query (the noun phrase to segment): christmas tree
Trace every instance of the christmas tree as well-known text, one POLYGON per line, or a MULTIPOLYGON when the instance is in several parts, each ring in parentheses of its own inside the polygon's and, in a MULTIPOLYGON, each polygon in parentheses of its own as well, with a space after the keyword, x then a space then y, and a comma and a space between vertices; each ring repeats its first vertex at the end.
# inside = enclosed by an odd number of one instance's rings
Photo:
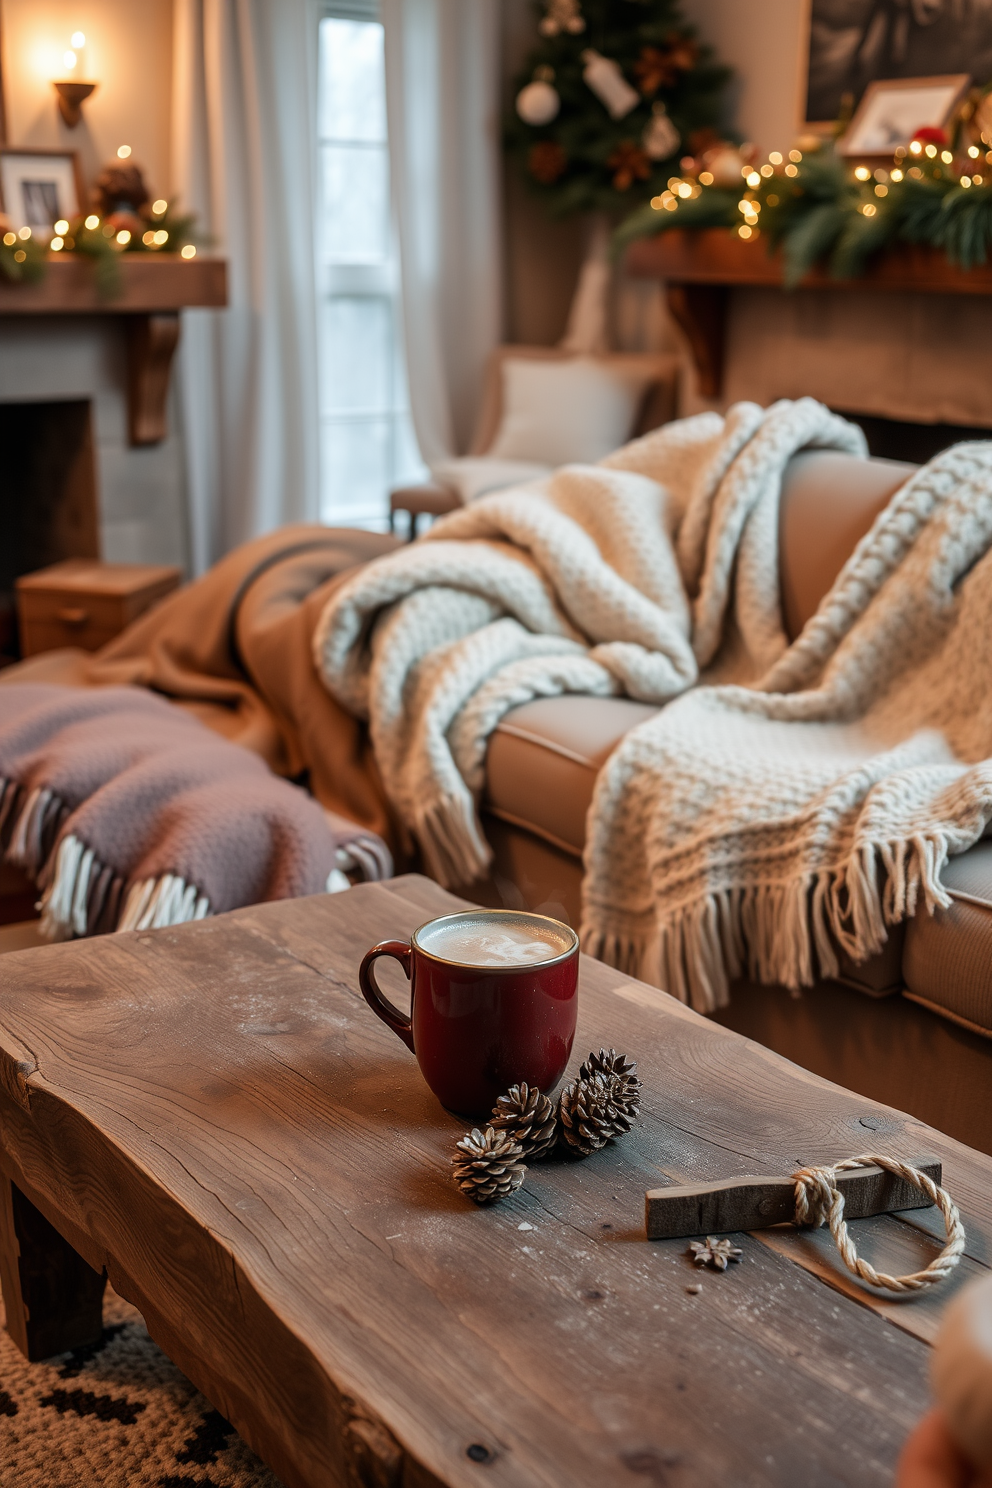
POLYGON ((732 76, 683 19, 677 0, 548 0, 535 4, 539 39, 515 85, 516 108, 507 125, 506 145, 552 213, 559 216, 578 211, 628 212, 663 189, 682 155, 698 156, 726 137, 721 128, 725 89, 732 76))

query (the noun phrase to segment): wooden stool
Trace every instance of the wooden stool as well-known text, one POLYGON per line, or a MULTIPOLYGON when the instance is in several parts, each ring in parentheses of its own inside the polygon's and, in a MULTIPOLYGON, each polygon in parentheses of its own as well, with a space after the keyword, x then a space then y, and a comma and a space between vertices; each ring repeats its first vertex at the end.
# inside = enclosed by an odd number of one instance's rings
POLYGON ((395 530, 395 516, 398 511, 406 511, 409 515, 408 541, 412 541, 417 536, 417 520, 422 515, 439 516, 456 509, 462 504, 457 493, 451 488, 430 482, 397 488, 390 493, 389 527, 391 532, 395 530))

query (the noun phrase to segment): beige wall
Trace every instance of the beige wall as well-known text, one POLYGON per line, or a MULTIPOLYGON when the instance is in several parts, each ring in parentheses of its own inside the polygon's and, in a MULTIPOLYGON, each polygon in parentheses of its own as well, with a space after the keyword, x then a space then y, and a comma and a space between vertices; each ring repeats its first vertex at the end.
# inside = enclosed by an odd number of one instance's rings
POLYGON ((129 144, 153 195, 168 191, 172 41, 172 0, 1 0, 2 61, 9 144, 78 149, 88 184, 122 144, 129 144), (83 29, 87 39, 86 73, 99 87, 85 105, 83 121, 74 131, 67 128, 58 114, 51 80, 67 75, 60 61, 74 30, 83 29))
POLYGON ((789 147, 800 128, 804 110, 810 0, 683 0, 685 14, 698 28, 703 38, 713 45, 720 59, 732 66, 738 75, 734 101, 734 122, 745 138, 757 144, 762 152, 789 147))

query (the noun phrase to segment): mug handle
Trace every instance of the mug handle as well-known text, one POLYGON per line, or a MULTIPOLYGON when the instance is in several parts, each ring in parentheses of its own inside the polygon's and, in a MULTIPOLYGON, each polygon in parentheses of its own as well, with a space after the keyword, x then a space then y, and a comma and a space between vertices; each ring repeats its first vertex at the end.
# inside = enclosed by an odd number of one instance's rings
POLYGON ((396 940, 388 940, 380 943, 367 952, 362 961, 359 972, 360 988, 369 1006, 404 1043, 414 1052, 411 1018, 403 1014, 384 996, 375 979, 372 963, 380 956, 390 956, 399 961, 408 980, 411 978, 412 949, 409 943, 396 940))

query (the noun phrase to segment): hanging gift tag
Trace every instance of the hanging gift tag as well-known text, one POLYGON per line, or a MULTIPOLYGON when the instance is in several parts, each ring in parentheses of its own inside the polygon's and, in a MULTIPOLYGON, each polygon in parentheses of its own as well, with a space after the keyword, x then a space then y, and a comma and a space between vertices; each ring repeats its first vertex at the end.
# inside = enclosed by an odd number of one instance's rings
POLYGON ((617 62, 603 56, 594 50, 588 49, 581 54, 584 65, 583 78, 590 90, 598 97, 614 120, 623 119, 640 101, 640 95, 626 80, 617 62))
POLYGON ((645 127, 642 137, 642 145, 649 158, 653 160, 663 160, 673 155, 680 142, 680 135, 662 103, 655 103, 651 119, 645 127))

